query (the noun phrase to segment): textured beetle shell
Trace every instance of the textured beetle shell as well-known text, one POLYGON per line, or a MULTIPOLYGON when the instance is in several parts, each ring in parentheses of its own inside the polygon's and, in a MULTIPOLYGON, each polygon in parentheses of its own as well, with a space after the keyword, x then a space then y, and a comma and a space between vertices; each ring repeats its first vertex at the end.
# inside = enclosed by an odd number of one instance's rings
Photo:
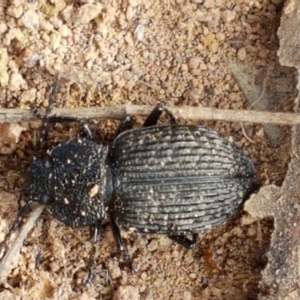
POLYGON ((137 231, 162 234, 181 234, 198 231, 224 222, 228 217, 232 215, 255 184, 255 169, 249 157, 236 145, 228 141, 216 132, 201 126, 169 125, 171 126, 154 126, 126 131, 117 137, 114 142, 112 152, 112 171, 114 178, 114 200, 112 208, 117 222, 124 228, 135 228, 137 231))
POLYGON ((98 144, 90 139, 84 138, 75 138, 66 142, 62 142, 50 151, 48 151, 48 158, 49 164, 47 167, 43 160, 34 160, 29 169, 29 175, 31 175, 31 189, 30 196, 33 201, 41 201, 41 196, 46 194, 49 199, 47 203, 49 206, 49 210, 53 216, 67 225, 76 226, 86 226, 94 224, 105 216, 105 208, 106 202, 110 197, 108 185, 110 181, 109 171, 106 166, 106 161, 108 149, 104 146, 98 144))

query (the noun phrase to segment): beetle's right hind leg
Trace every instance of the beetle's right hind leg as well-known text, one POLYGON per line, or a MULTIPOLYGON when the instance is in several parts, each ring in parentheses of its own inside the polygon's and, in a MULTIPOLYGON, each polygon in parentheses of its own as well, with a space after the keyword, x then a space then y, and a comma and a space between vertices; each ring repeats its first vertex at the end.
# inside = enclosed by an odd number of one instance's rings
POLYGON ((163 105, 159 105, 155 107, 145 121, 143 125, 143 127, 155 126, 157 123, 162 113, 165 112, 169 119, 171 124, 176 124, 177 122, 175 116, 163 105))

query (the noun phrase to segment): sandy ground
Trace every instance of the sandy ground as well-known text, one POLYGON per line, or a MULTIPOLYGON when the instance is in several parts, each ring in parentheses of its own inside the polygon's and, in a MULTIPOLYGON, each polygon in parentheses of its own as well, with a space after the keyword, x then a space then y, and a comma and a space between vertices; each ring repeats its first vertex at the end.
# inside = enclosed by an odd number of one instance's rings
MULTIPOLYGON (((241 108, 292 112, 295 95, 295 73, 293 69, 280 66, 277 59, 278 41, 276 34, 279 24, 283 1, 227 1, 223 0, 167 1, 38 1, 4 1, 0 3, 1 14, 0 25, 0 82, 1 104, 2 108, 29 108, 33 103, 46 107, 55 72, 60 71, 62 83, 57 102, 58 107, 101 106, 123 104, 140 104, 156 105, 161 102, 171 106, 184 105, 236 109, 241 108)), ((138 272, 133 274, 125 267, 116 249, 109 225, 104 228, 101 242, 97 245, 96 254, 97 271, 92 283, 81 289, 75 289, 85 279, 88 255, 91 246, 88 229, 72 229, 44 214, 27 237, 20 254, 16 256, 8 274, 0 283, 0 299, 225 299, 240 300, 257 299, 259 293, 269 295, 270 289, 260 286, 261 273, 267 262, 266 256, 273 227, 272 218, 256 222, 245 213, 240 212, 226 224, 199 234, 199 241, 194 250, 187 250, 162 236, 135 236, 123 231, 123 235, 138 272)), ((259 185, 271 184, 282 185, 290 156, 290 128, 284 127, 222 122, 205 122, 236 142, 250 155, 258 171, 259 185)), ((38 123, 21 123, 25 130, 17 143, 2 142, 0 162, 1 167, 0 178, 1 193, 0 210, 0 239, 3 239, 18 210, 17 202, 21 191, 25 188, 24 171, 32 158, 38 123)), ((68 139, 76 133, 76 124, 58 124, 52 126, 45 149, 63 139, 68 139)), ((117 121, 93 121, 92 126, 101 141, 112 141, 117 121)), ((137 126, 143 121, 138 117, 137 126)))

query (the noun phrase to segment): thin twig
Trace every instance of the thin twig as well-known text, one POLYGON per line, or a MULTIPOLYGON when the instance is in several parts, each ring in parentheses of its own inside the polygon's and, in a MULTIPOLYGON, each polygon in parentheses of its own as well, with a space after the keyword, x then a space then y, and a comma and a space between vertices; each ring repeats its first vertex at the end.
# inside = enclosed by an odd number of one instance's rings
POLYGON ((241 126, 242 132, 244 136, 250 143, 255 144, 255 142, 247 135, 243 125, 243 123, 241 123, 241 126))
POLYGON ((256 100, 252 102, 249 108, 249 109, 253 109, 251 108, 254 107, 257 103, 261 101, 265 94, 268 80, 269 79, 270 67, 268 67, 266 73, 266 74, 263 80, 262 89, 260 96, 256 100))
MULTIPOLYGON (((234 122, 238 122, 265 123, 283 125, 295 125, 300 124, 300 114, 296 113, 286 113, 250 110, 231 110, 225 109, 205 108, 185 106, 179 107, 167 107, 177 118, 181 118, 189 120, 220 120, 234 122)), ((81 108, 54 108, 49 117, 63 118, 86 119, 121 119, 128 115, 129 116, 147 116, 152 110, 154 106, 122 105, 117 106, 81 108)), ((16 109, 0 109, 0 122, 17 122, 37 120, 30 110, 16 109)))
POLYGON ((33 208, 28 218, 23 226, 20 231, 17 237, 14 241, 10 247, 8 251, 1 260, 0 265, 0 279, 6 277, 8 270, 16 256, 20 251, 24 241, 26 238, 29 232, 34 226, 37 219, 38 219, 44 208, 44 206, 39 204, 33 208))

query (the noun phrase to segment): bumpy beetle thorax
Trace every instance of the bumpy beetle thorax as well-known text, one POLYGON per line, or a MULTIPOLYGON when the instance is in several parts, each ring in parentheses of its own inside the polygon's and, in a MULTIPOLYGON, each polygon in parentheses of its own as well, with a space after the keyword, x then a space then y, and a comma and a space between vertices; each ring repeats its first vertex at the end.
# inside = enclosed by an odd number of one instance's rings
POLYGON ((105 217, 105 207, 106 203, 111 197, 112 190, 110 170, 107 164, 108 147, 99 144, 88 138, 83 138, 77 137, 66 142, 62 142, 50 151, 49 150, 47 159, 39 160, 35 159, 30 166, 31 188, 30 196, 32 200, 41 202, 49 205, 49 210, 53 216, 68 225, 75 226, 86 226, 94 224, 105 217))

